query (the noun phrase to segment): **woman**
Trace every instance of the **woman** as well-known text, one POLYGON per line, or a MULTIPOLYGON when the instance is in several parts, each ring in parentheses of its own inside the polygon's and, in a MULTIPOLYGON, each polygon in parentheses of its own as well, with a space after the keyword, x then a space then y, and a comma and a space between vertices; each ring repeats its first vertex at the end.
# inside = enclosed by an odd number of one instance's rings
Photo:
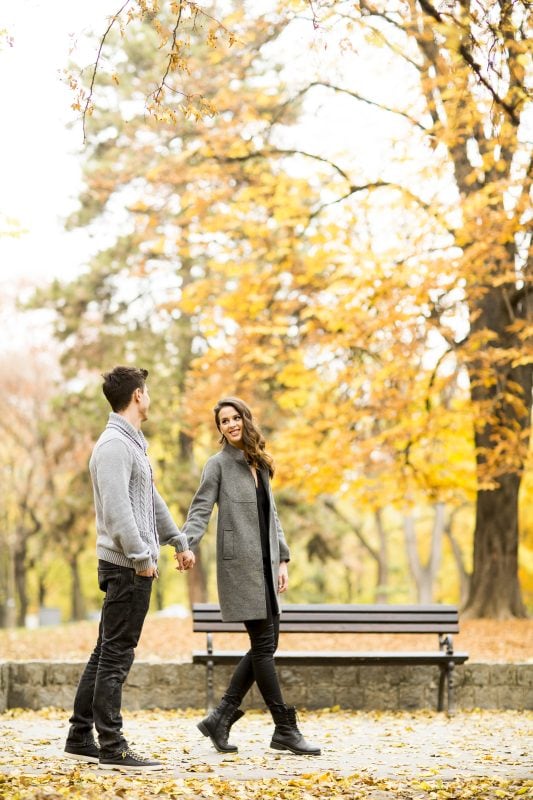
POLYGON ((221 451, 206 462, 199 487, 193 499, 183 531, 187 536, 189 549, 196 551, 208 524, 214 505, 218 504, 217 549, 217 583, 222 616, 225 621, 243 621, 250 638, 250 649, 236 667, 228 687, 217 708, 198 724, 200 731, 211 739, 218 752, 236 752, 238 748, 228 743, 229 729, 244 714, 238 707, 255 680, 276 725, 270 747, 299 754, 320 755, 320 748, 308 744, 297 727, 295 709, 286 705, 283 698, 274 662, 274 654, 278 644, 280 609, 277 594, 287 590, 289 552, 279 520, 270 484, 274 471, 273 459, 265 450, 265 440, 253 419, 249 407, 238 397, 227 397, 218 402, 214 410, 215 421, 220 434, 221 451))

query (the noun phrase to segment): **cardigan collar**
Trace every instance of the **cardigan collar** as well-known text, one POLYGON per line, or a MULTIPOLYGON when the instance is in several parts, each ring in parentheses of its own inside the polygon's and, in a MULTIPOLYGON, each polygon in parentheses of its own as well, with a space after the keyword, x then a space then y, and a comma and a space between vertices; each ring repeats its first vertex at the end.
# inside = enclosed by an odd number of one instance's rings
POLYGON ((146 452, 148 444, 141 430, 137 430, 125 417, 115 412, 110 412, 107 427, 118 429, 136 444, 142 448, 144 452, 146 452))

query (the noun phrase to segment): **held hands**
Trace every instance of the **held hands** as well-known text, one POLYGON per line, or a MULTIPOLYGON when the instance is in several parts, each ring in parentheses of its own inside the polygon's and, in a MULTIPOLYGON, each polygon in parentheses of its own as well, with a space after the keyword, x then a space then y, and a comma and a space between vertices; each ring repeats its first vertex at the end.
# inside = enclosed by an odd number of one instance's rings
POLYGON ((178 564, 176 568, 179 571, 185 571, 193 567, 194 567, 196 559, 194 553, 190 550, 185 550, 185 551, 174 554, 174 558, 177 560, 178 564))
POLYGON ((282 593, 286 591, 288 587, 288 567, 287 562, 281 562, 279 566, 278 583, 278 592, 282 593))

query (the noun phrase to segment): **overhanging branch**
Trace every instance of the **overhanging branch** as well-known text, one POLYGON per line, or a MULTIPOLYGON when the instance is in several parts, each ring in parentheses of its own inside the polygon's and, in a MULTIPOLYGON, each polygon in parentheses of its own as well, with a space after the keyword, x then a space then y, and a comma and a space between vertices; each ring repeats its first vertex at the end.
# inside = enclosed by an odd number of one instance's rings
POLYGON ((84 142, 86 142, 86 118, 91 102, 93 94, 94 86, 101 58, 103 47, 108 36, 112 28, 126 7, 130 4, 131 0, 126 0, 120 9, 112 16, 109 24, 100 41, 96 59, 93 68, 89 90, 88 94, 82 115, 83 137, 84 142))
POLYGON ((286 108, 294 103, 307 92, 316 87, 321 87, 329 89, 337 93, 345 94, 357 100, 377 109, 400 116, 410 122, 413 126, 417 127, 425 133, 429 132, 425 126, 405 112, 377 102, 354 91, 323 81, 313 81, 299 91, 281 105, 279 111, 275 116, 273 120, 273 124, 279 120, 286 108))

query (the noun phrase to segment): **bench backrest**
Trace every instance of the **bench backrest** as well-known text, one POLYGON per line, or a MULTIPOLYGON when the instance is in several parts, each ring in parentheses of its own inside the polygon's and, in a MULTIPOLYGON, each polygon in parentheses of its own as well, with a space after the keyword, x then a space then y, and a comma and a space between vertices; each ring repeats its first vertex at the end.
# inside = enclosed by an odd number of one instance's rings
MULTIPOLYGON (((449 605, 391 605, 385 604, 371 605, 287 604, 282 607, 280 626, 281 632, 383 633, 441 633, 450 634, 459 632, 457 607, 449 605)), ((224 622, 221 617, 220 608, 217 604, 194 603, 192 611, 193 615, 193 631, 198 632, 224 632, 245 630, 242 622, 224 622)))

